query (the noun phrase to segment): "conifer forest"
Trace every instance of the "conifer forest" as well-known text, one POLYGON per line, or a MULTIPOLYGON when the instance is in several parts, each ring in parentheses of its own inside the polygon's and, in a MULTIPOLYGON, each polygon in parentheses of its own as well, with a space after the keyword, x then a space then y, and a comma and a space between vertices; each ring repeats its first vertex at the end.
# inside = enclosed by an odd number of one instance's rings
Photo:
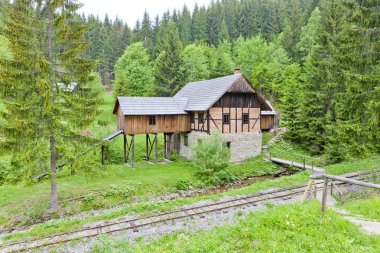
POLYGON ((130 27, 121 20, 111 20, 107 17, 103 21, 94 16, 81 16, 89 27, 86 37, 91 43, 85 54, 90 58, 98 61, 97 70, 105 86, 113 88, 114 95, 146 96, 169 96, 175 93, 187 82, 213 78, 233 73, 234 67, 239 67, 256 88, 273 102, 280 111, 282 123, 290 129, 288 138, 314 153, 318 154, 325 153, 334 161, 341 161, 350 156, 365 156, 373 152, 379 152, 380 145, 379 28, 380 19, 378 1, 324 0, 288 0, 284 1, 266 0, 227 0, 213 1, 206 7, 196 5, 192 8, 184 6, 182 10, 167 11, 162 17, 150 17, 146 12, 142 21, 138 21, 130 27))
MULTIPOLYGON (((380 169, 380 0, 211 0, 208 5, 185 5, 180 9, 170 9, 156 16, 141 12, 142 19, 130 24, 119 18, 82 12, 80 0, 0 0, 0 252, 11 243, 23 239, 36 240, 56 233, 84 229, 90 223, 160 212, 169 212, 187 205, 222 197, 256 193, 276 187, 294 187, 308 182, 312 173, 293 168, 293 161, 301 163, 306 171, 307 158, 333 175, 380 169), (278 131, 260 131, 259 155, 238 163, 230 163, 230 144, 214 137, 214 142, 194 142, 186 136, 182 143, 196 143, 190 160, 175 151, 167 157, 167 132, 156 133, 154 138, 141 135, 129 143, 124 132, 118 129, 118 97, 172 97, 189 83, 233 75, 237 68, 258 95, 275 108, 279 121, 278 129, 286 129, 277 136, 278 131), (276 151, 292 164, 285 168, 271 160, 276 151), (136 158, 136 168, 129 168, 127 162, 131 151, 136 158), (253 185, 243 183, 255 177, 261 177, 253 185), (149 161, 148 149, 155 154, 155 162, 149 161), (213 187, 229 188, 213 192, 213 187), (231 186, 242 180, 242 186, 231 186), (194 193, 198 188, 207 192, 194 193), (116 136, 124 133, 124 139, 116 136)), ((137 239, 133 247, 128 240, 103 239, 90 247, 92 252, 377 252, 380 242, 379 237, 367 235, 332 211, 323 216, 315 202, 290 205, 265 204, 266 211, 256 211, 255 215, 235 214, 242 219, 226 231, 214 228, 208 232, 170 235, 152 243, 137 239), (305 225, 312 223, 316 231, 305 225), (338 239, 331 234, 342 234, 338 239), (295 214, 293 221, 288 215, 295 214), (278 245, 271 242, 278 239, 278 245)), ((358 195, 339 198, 337 206, 380 222, 378 191, 357 202, 358 195)), ((230 121, 230 114, 225 118, 222 105, 220 122, 230 121)), ((71 252, 88 252, 77 245, 71 252)), ((378 183, 379 176, 374 171, 372 183, 378 183)), ((149 119, 149 125, 157 125, 155 116, 149 119)), ((190 126, 195 121, 189 116, 190 126)))

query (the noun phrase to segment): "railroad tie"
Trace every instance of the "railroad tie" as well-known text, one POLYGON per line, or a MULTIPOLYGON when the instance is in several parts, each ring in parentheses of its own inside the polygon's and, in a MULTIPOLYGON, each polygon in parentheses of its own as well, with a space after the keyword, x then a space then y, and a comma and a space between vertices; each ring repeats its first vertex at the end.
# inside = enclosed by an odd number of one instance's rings
POLYGON ((139 232, 139 230, 138 230, 134 221, 131 221, 130 224, 133 232, 139 232))

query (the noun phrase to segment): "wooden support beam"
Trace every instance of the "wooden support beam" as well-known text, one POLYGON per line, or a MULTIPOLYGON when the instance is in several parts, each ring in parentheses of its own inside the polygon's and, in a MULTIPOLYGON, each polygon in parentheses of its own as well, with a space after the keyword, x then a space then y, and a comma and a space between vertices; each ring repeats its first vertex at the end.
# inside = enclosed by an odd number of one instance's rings
POLYGON ((208 109, 207 112, 207 133, 210 134, 210 114, 208 109))
POLYGON ((101 153, 102 161, 102 165, 105 166, 105 162, 104 151, 104 145, 102 145, 101 148, 101 153))
POLYGON ((126 151, 127 141, 125 133, 123 136, 123 141, 124 139, 123 143, 124 151, 123 157, 124 163, 127 163, 127 158, 126 151))
POLYGON ((131 147, 132 151, 131 158, 131 167, 134 167, 135 163, 135 146, 134 148, 135 144, 134 135, 131 135, 131 147))
POLYGON ((149 161, 149 147, 148 143, 149 139, 149 134, 146 134, 146 161, 149 161))
POLYGON ((326 210, 327 205, 327 201, 328 185, 328 180, 327 177, 324 181, 324 185, 322 199, 322 212, 325 212, 326 210))
POLYGON ((168 134, 164 133, 164 158, 167 159, 167 135, 168 134))
POLYGON ((158 134, 155 134, 155 157, 154 157, 156 164, 158 161, 158 134))

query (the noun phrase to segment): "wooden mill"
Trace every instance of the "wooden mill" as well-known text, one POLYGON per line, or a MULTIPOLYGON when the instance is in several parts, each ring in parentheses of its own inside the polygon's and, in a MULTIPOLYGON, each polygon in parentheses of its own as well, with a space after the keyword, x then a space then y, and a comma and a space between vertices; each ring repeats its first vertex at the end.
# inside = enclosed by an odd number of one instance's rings
POLYGON ((212 134, 216 133, 221 134, 226 144, 231 150, 231 162, 237 162, 260 154, 261 150, 262 131, 266 131, 276 127, 278 122, 277 114, 271 104, 255 91, 253 87, 240 71, 236 70, 234 75, 208 80, 188 83, 173 97, 117 97, 113 113, 117 116, 117 127, 119 131, 111 137, 115 138, 119 133, 124 135, 124 163, 130 162, 133 167, 135 163, 135 134, 146 134, 146 153, 145 158, 148 162, 154 150, 154 162, 158 161, 158 134, 164 134, 164 155, 167 159, 175 149, 180 156, 189 158, 191 154, 191 147, 212 134))

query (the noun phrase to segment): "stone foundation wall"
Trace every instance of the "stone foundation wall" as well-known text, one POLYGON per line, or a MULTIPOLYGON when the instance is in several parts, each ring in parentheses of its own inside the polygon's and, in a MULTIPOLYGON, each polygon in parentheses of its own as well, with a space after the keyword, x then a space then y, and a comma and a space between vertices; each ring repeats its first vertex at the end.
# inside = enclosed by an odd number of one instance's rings
MULTIPOLYGON (((239 133, 223 134, 222 137, 225 142, 230 142, 231 156, 231 162, 240 162, 249 158, 251 158, 261 154, 262 138, 261 132, 251 133, 239 133)), ((188 134, 181 133, 180 144, 180 155, 189 159, 191 156, 191 147, 197 144, 199 139, 205 139, 211 137, 206 133, 193 131, 188 134), (185 136, 187 134, 188 141, 188 146, 184 146, 185 136)))

